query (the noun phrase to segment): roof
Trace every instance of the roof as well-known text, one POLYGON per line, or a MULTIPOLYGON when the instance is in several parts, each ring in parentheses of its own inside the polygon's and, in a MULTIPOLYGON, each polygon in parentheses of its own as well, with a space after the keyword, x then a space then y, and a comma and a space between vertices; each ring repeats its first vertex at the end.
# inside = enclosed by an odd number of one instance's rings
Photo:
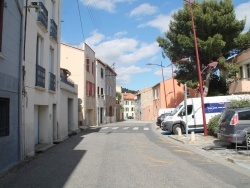
POLYGON ((126 100, 134 100, 135 96, 134 94, 130 93, 123 93, 123 99, 126 100))

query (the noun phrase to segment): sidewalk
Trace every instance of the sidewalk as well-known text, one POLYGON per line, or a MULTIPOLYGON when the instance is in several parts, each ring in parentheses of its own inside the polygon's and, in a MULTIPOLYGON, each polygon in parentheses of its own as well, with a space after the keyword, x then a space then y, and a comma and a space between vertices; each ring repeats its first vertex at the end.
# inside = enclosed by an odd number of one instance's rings
POLYGON ((246 148, 238 148, 237 152, 234 145, 233 147, 230 143, 221 141, 216 138, 217 137, 211 136, 204 136, 204 134, 200 133, 192 135, 190 133, 188 136, 184 135, 178 136, 180 135, 168 135, 168 137, 180 142, 186 145, 193 146, 201 150, 206 151, 211 154, 224 159, 229 162, 234 163, 249 170, 250 170, 250 149, 249 152, 246 148))

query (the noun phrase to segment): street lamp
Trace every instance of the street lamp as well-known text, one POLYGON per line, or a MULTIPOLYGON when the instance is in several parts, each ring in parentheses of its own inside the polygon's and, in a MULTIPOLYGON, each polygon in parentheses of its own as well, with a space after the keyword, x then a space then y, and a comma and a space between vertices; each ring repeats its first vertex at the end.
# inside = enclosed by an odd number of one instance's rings
POLYGON ((177 102, 175 88, 174 80, 174 76, 173 72, 174 74, 173 68, 173 64, 183 61, 187 61, 191 59, 187 58, 183 58, 177 61, 173 62, 172 63, 172 58, 171 60, 171 64, 166 67, 169 67, 171 65, 172 73, 173 87, 174 92, 173 90, 174 93, 174 102, 175 108, 177 106, 177 102))
POLYGON ((197 42, 196 33, 194 22, 193 11, 192 6, 196 4, 193 3, 189 1, 191 0, 183 0, 189 4, 191 17, 192 23, 193 32, 194 38, 195 49, 196 53, 197 65, 198 74, 199 82, 199 86, 201 98, 201 104, 202 110, 203 122, 204 132, 204 136, 207 136, 207 128, 206 124, 205 109, 204 105, 203 88, 201 75, 200 64, 199 55, 197 42))
POLYGON ((153 65, 160 66, 161 67, 162 75, 164 89, 165 101, 166 107, 167 109, 167 104, 166 93, 165 84, 163 72, 163 68, 166 68, 162 65, 162 61, 160 65, 158 64, 147 63, 146 65, 153 65))
POLYGON ((219 62, 212 62, 208 64, 201 72, 201 74, 208 68, 212 67, 216 67, 218 63, 219 62))

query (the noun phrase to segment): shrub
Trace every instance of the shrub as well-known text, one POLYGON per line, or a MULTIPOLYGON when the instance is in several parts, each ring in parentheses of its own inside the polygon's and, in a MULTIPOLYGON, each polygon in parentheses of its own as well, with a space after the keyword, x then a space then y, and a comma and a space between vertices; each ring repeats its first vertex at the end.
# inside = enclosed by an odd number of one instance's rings
POLYGON ((221 114, 217 114, 219 115, 214 115, 216 116, 212 117, 208 123, 208 133, 211 135, 216 136, 218 131, 219 125, 219 120, 221 116, 221 114))
POLYGON ((225 107, 228 108, 232 109, 235 108, 240 108, 249 107, 250 105, 250 99, 248 98, 243 98, 245 97, 241 98, 240 100, 231 100, 230 103, 225 107))

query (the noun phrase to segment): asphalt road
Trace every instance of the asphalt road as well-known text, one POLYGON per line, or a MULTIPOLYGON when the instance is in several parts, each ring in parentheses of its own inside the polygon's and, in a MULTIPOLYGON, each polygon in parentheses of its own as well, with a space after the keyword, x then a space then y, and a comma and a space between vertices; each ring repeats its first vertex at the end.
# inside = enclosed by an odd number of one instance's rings
POLYGON ((149 122, 143 122, 132 120, 111 124, 85 130, 80 133, 57 145, 43 153, 38 154, 34 159, 21 165, 5 175, 0 180, 0 188, 51 188, 55 187, 80 188, 86 187, 93 188, 128 188, 132 187, 141 188, 147 187, 151 188, 182 187, 202 188, 229 187, 250 187, 250 174, 245 174, 224 165, 202 155, 200 155, 160 135, 154 130, 154 126, 149 122))

